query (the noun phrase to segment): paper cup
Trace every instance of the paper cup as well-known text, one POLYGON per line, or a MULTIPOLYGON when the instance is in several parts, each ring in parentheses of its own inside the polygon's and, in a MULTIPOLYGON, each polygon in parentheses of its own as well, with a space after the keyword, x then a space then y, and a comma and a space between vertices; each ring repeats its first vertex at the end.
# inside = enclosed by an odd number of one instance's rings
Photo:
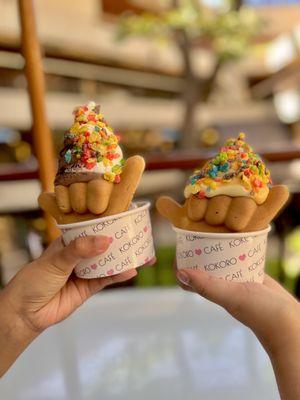
POLYGON ((216 233, 196 232, 188 231, 173 227, 177 236, 177 244, 176 249, 177 265, 178 269, 190 268, 203 270, 213 276, 236 282, 263 282, 268 231, 272 228, 254 232, 230 233, 216 233))
POLYGON ((67 245, 73 240, 80 237, 103 235, 110 238, 111 244, 106 252, 96 257, 83 260, 75 267, 75 274, 79 277, 85 279, 90 279, 115 275, 119 274, 125 271, 139 267, 147 263, 155 257, 150 217, 149 211, 150 205, 149 201, 140 203, 133 203, 130 210, 119 214, 98 219, 70 224, 58 225, 62 232, 64 243, 67 245))

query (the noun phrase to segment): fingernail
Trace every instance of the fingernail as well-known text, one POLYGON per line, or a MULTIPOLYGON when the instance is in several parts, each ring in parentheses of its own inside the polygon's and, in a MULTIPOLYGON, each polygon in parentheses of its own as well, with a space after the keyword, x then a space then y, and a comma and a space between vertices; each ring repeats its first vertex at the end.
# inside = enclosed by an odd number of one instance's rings
POLYGON ((178 271, 176 275, 178 280, 183 284, 189 286, 190 286, 190 281, 189 277, 186 273, 182 271, 178 271))
POLYGON ((104 250, 108 248, 110 243, 109 238, 106 236, 95 236, 94 239, 94 243, 96 247, 100 250, 104 250))

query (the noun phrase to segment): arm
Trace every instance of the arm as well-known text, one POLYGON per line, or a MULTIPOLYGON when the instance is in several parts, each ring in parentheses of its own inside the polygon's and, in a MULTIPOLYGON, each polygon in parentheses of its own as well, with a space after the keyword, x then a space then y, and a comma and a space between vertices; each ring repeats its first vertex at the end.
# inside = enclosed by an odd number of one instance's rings
POLYGON ((38 336, 38 332, 31 330, 18 315, 9 309, 4 293, 1 293, 0 298, 0 313, 1 317, 0 322, 0 377, 4 375, 4 374, 29 344, 38 336))
POLYGON ((111 284, 121 282, 132 278, 137 274, 134 269, 115 276, 88 280, 79 279, 72 274, 74 267, 81 259, 93 257, 106 251, 109 246, 109 240, 105 236, 78 238, 64 248, 60 239, 54 242, 43 254, 39 259, 25 266, 10 282, 0 294, 0 377, 5 373, 18 357, 34 339, 48 327, 65 319, 94 294, 111 284))
POLYGON ((200 270, 184 269, 177 272, 177 277, 182 287, 186 290, 196 292, 211 301, 225 308, 231 315, 251 329, 260 341, 267 352, 272 363, 282 400, 295 400, 300 399, 300 303, 274 280, 266 275, 263 284, 255 283, 234 283, 212 277, 200 270))
POLYGON ((286 345, 269 352, 270 357, 273 367, 281 397, 284 400, 292 400, 300 398, 300 308, 298 311, 298 320, 292 321, 288 324, 286 326, 285 330, 282 330, 282 334, 288 337, 286 345))

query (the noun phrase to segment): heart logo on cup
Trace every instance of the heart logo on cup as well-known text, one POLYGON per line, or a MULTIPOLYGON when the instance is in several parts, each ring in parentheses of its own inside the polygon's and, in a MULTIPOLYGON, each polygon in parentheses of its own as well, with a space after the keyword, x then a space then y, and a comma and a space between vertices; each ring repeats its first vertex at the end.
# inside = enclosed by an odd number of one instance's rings
POLYGON ((114 273, 114 269, 111 269, 107 271, 107 275, 113 275, 114 273))
POLYGON ((143 229, 145 233, 148 231, 148 227, 146 225, 143 229))
POLYGON ((97 265, 96 264, 92 264, 91 267, 94 271, 97 267, 97 265))
POLYGON ((202 250, 200 249, 196 249, 195 252, 196 255, 200 256, 202 254, 202 250))
POLYGON ((246 254, 243 254, 238 257, 240 261, 244 261, 246 258, 246 254))

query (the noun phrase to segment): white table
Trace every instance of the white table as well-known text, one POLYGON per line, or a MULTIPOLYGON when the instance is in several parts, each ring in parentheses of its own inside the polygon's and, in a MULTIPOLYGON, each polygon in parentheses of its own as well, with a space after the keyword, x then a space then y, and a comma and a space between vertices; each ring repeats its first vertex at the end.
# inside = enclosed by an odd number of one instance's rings
POLYGON ((279 399, 271 365, 266 355, 252 333, 234 320, 220 308, 202 299, 198 296, 175 289, 123 290, 106 291, 96 296, 86 304, 68 320, 50 329, 37 339, 0 382, 0 398, 4 400, 115 400, 119 399, 126 400, 251 400, 255 399, 274 400, 279 399))

